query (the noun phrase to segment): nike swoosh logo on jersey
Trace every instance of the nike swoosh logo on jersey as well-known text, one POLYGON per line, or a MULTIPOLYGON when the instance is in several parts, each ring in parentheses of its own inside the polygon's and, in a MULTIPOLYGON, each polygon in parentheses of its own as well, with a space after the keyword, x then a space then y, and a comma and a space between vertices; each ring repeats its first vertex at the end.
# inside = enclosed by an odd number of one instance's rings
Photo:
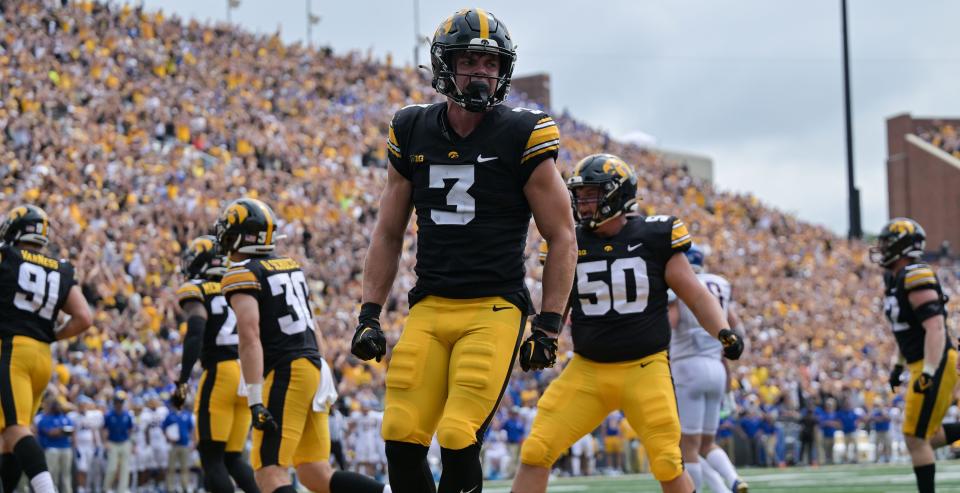
POLYGON ((632 252, 644 244, 642 242, 634 245, 628 245, 627 248, 628 252, 632 252))
POLYGON ((472 493, 477 489, 477 485, 469 490, 461 490, 461 492, 459 493, 472 493))
POLYGON ((641 363, 640 364, 641 368, 644 368, 652 363, 654 361, 647 361, 649 362, 641 363))
POLYGON ((496 156, 490 157, 483 157, 482 154, 478 156, 477 161, 478 163, 482 163, 490 161, 500 159, 496 156))
POLYGON ((500 306, 494 305, 491 309, 495 312, 504 310, 512 308, 509 306, 500 306))

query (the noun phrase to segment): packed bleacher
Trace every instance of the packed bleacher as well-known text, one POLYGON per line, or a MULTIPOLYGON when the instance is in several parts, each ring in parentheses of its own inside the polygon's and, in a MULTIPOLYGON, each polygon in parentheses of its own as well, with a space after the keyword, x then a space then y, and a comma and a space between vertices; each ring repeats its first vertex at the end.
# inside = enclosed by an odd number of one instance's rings
MULTIPOLYGON (((57 364, 49 394, 69 410, 85 397, 105 409, 119 389, 137 397, 172 391, 184 328, 173 293, 181 281, 180 252, 192 237, 209 232, 222 203, 247 195, 268 202, 282 219, 280 251, 301 261, 310 280, 316 319, 324 336, 322 351, 339 377, 342 413, 358 417, 380 405, 386 362, 361 362, 350 355, 349 343, 358 310, 362 264, 386 175, 385 138, 389 117, 401 106, 438 100, 423 72, 363 56, 282 43, 277 35, 255 35, 227 24, 205 24, 127 5, 76 2, 63 6, 24 0, 3 2, 0 34, 0 206, 34 202, 52 215, 54 254, 70 258, 77 268, 85 297, 95 309, 95 326, 84 337, 55 345, 57 364)), ((678 215, 689 225, 697 243, 709 250, 707 268, 730 279, 748 340, 747 356, 729 366, 733 379, 726 438, 749 452, 735 455, 757 465, 797 464, 802 441, 824 448, 835 416, 827 408, 848 409, 861 418, 843 436, 876 434, 874 410, 896 414, 896 404, 885 380, 896 350, 880 309, 882 286, 880 270, 868 262, 867 247, 765 205, 751 195, 724 192, 687 174, 680 163, 665 162, 654 152, 623 144, 567 114, 553 115, 561 126, 562 148, 558 163, 566 173, 583 156, 602 151, 618 154, 635 166, 640 178, 640 213, 678 215)), ((560 368, 572 347, 565 338, 558 367, 529 375, 517 370, 488 436, 489 474, 505 477, 516 464, 516 448, 538 396, 560 368)), ((406 292, 413 286, 414 246, 411 226, 400 269, 383 321, 392 346, 406 316, 406 292)), ((598 430, 593 464, 577 471, 612 469, 611 460, 602 454, 605 432, 598 430)), ((528 284, 538 300, 540 267, 531 253, 528 284)), ((940 271, 951 298, 959 301, 957 277, 944 267, 940 271)), ((941 129, 940 146, 957 153, 956 131, 941 129)), ((636 454, 618 469, 643 468, 636 454)), ((527 247, 533 253, 540 239, 533 230, 527 247)), ((825 449, 805 460, 830 461, 825 449)), ((619 437, 637 451, 640 444, 628 435, 619 437)), ((354 434, 351 424, 343 434, 348 442, 354 434)), ((524 104, 520 94, 510 104, 524 104)))
POLYGON ((958 132, 957 127, 953 124, 934 120, 928 125, 919 126, 915 132, 919 137, 957 158, 960 158, 960 135, 958 132))

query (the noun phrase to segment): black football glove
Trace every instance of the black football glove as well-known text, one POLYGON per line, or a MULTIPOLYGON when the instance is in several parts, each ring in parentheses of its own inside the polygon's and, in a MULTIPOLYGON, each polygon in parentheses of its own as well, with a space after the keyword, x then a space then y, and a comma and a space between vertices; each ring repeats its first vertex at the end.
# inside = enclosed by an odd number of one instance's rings
POLYGON ((913 387, 913 392, 921 394, 925 394, 933 388, 934 382, 934 377, 927 372, 923 372, 914 382, 913 387))
POLYGON ((557 346, 557 336, 560 329, 561 315, 547 312, 535 316, 532 322, 531 334, 524 342, 520 350, 520 365, 523 371, 539 370, 549 367, 553 367, 556 361, 557 346))
POLYGON ((723 353, 726 358, 730 360, 738 360, 744 349, 744 344, 742 338, 733 331, 729 329, 722 329, 719 333, 718 338, 723 347, 723 353))
POLYGON ((902 384, 902 375, 904 371, 904 366, 901 364, 897 364, 890 370, 889 380, 889 384, 892 392, 896 392, 898 387, 902 384))
POLYGON ((171 397, 171 403, 176 409, 181 410, 187 398, 188 388, 186 383, 178 383, 171 397))
POLYGON ((365 361, 376 358, 377 363, 381 361, 386 352, 386 340, 380 325, 379 318, 381 307, 377 304, 368 302, 362 305, 359 317, 359 322, 352 340, 351 349, 351 353, 360 359, 365 361))
POLYGON ((269 410, 262 404, 256 404, 249 407, 252 415, 252 424, 255 429, 262 431, 273 431, 277 430, 277 424, 269 410))

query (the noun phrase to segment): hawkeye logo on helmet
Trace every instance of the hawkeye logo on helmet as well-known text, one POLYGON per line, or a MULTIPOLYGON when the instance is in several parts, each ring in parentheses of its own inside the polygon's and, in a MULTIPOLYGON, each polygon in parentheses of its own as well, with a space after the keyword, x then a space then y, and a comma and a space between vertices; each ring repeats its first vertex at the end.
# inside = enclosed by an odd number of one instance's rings
POLYGON ((227 209, 225 213, 228 223, 232 225, 237 224, 242 224, 249 215, 249 211, 243 205, 239 204, 233 204, 227 209))
POLYGON ((890 225, 890 231, 900 234, 907 233, 914 233, 914 227, 912 223, 908 221, 898 221, 890 225))
POLYGON ((20 207, 16 208, 12 210, 9 216, 9 219, 14 220, 19 218, 23 216, 27 213, 27 211, 26 207, 20 207))

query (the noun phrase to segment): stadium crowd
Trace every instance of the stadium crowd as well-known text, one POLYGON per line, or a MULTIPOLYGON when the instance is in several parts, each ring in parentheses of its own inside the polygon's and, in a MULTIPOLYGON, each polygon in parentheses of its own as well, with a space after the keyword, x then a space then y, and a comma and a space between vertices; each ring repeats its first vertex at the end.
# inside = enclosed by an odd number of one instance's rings
MULTIPOLYGON (((386 128, 391 113, 403 105, 433 101, 435 95, 422 73, 354 52, 346 54, 281 42, 278 35, 255 35, 225 24, 204 24, 130 6, 79 1, 65 6, 17 0, 2 2, 0 38, 0 204, 34 203, 46 209, 54 225, 52 252, 74 261, 85 296, 95 311, 95 327, 80 339, 55 344, 56 368, 47 395, 66 412, 81 412, 80 405, 106 413, 121 390, 132 397, 120 405, 135 409, 139 427, 145 400, 163 401, 176 377, 184 325, 173 293, 181 281, 179 253, 194 236, 208 232, 223 201, 246 195, 268 202, 283 220, 281 250, 304 264, 324 341, 322 351, 338 376, 344 422, 339 425, 348 464, 382 469, 382 453, 356 453, 380 406, 386 362, 362 362, 350 355, 349 344, 358 308, 362 264, 385 175, 386 128)), ((623 144, 565 114, 556 114, 563 142, 558 164, 567 172, 583 156, 600 151, 616 153, 635 166, 641 180, 640 213, 676 215, 688 223, 697 243, 709 251, 707 268, 731 280, 749 345, 744 359, 730 364, 731 398, 720 436, 740 462, 759 465, 839 462, 832 452, 837 428, 864 450, 865 434, 894 443, 892 458, 904 457, 896 435, 899 402, 886 383, 895 348, 881 312, 881 271, 869 263, 866 243, 849 241, 765 205, 752 196, 721 191, 686 173, 682 163, 666 162, 654 152, 623 144)), ((525 375, 517 369, 487 438, 486 455, 490 476, 510 476, 538 397, 572 350, 569 338, 562 339, 559 367, 525 375)), ((642 447, 615 415, 561 467, 568 473, 642 469, 642 447)), ((406 313, 406 291, 413 286, 414 243, 412 233, 406 243, 399 276, 382 320, 392 347, 406 313)), ((529 289, 538 291, 537 234, 530 231, 529 289)), ((960 300, 958 278, 944 263, 939 272, 952 300, 960 300)), ((941 131, 943 145, 956 141, 956 133, 941 131)), ((891 459, 876 453, 868 460, 891 459)))

